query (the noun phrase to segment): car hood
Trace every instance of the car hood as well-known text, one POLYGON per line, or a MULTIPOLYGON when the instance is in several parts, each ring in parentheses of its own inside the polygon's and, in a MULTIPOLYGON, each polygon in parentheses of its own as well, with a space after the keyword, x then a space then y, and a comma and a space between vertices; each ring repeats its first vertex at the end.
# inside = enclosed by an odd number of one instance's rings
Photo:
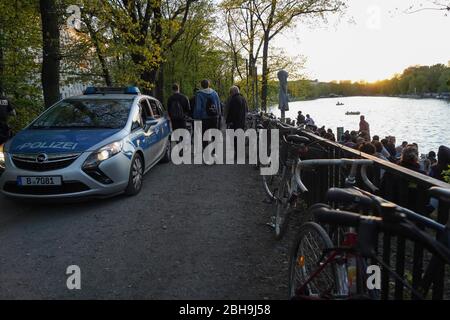
POLYGON ((87 151, 92 147, 120 131, 120 129, 60 129, 62 130, 54 129, 43 130, 31 129, 27 129, 18 133, 11 141, 8 147, 8 152, 13 153, 67 153, 74 152, 74 153, 87 151))

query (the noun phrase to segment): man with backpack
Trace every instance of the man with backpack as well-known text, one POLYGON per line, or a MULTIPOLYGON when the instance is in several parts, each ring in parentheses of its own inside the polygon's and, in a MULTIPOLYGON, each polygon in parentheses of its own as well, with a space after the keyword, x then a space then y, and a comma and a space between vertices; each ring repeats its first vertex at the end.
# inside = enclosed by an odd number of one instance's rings
POLYGON ((175 130, 181 128, 186 128, 186 122, 185 115, 190 115, 190 106, 189 99, 184 95, 180 93, 179 84, 173 84, 172 86, 173 94, 169 98, 167 103, 169 116, 171 120, 172 130, 175 130))
MULTIPOLYGON (((195 105, 193 113, 193 120, 202 120, 202 134, 204 134, 206 130, 213 128, 218 128, 220 116, 222 115, 222 109, 220 100, 218 95, 216 91, 210 88, 209 80, 201 80, 201 85, 202 89, 198 90, 195 97, 195 105)), ((207 141, 202 144, 207 146, 207 141)))

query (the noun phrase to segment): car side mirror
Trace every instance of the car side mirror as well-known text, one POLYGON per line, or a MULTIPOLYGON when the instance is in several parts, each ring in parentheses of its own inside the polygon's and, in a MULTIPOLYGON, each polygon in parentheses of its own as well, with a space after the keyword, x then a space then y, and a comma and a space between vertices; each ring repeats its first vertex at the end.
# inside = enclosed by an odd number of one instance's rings
POLYGON ((155 126, 158 122, 158 121, 152 118, 151 118, 147 120, 145 125, 144 130, 147 132, 151 127, 155 126))

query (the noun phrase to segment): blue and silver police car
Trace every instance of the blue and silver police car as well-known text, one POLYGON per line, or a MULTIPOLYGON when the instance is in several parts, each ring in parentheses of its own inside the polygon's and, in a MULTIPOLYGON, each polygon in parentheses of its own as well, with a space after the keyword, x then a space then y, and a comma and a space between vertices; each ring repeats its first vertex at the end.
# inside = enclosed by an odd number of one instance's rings
POLYGON ((0 148, 0 190, 7 196, 18 198, 42 198, 47 199, 84 197, 88 196, 105 197, 125 192, 129 195, 138 194, 142 187, 144 174, 159 162, 168 162, 170 158, 170 123, 166 112, 158 100, 150 96, 140 94, 139 89, 135 87, 119 88, 104 88, 88 87, 83 95, 63 99, 47 110, 17 135, 0 148))

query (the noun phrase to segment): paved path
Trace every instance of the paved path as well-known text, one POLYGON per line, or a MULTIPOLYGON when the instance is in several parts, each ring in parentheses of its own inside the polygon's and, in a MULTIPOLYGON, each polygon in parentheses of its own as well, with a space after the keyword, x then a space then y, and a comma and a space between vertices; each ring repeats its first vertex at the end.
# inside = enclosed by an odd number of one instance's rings
POLYGON ((276 242, 269 227, 265 225, 271 214, 269 206, 261 201, 264 197, 258 172, 254 167, 241 165, 227 166, 178 166, 166 164, 156 166, 147 174, 142 192, 135 197, 120 196, 112 199, 69 204, 47 205, 13 202, 0 196, 0 298, 16 299, 20 298, 33 299, 59 298, 66 299, 91 298, 160 299, 285 299, 287 291, 287 253, 290 239, 276 242), (81 290, 66 289, 66 267, 73 264, 81 266, 81 290))

